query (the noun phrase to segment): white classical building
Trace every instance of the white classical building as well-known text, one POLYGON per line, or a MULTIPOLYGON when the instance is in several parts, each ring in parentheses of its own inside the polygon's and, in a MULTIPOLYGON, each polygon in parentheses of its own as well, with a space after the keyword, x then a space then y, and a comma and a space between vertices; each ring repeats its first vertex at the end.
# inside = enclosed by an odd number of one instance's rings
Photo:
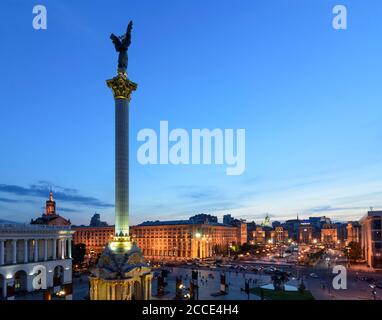
POLYGON ((8 223, 0 221, 0 299, 12 299, 20 293, 25 292, 30 292, 42 289, 47 289, 53 292, 59 290, 65 285, 69 288, 68 297, 70 298, 71 293, 72 273, 71 246, 72 234, 75 232, 68 226, 33 225, 17 223, 8 223))

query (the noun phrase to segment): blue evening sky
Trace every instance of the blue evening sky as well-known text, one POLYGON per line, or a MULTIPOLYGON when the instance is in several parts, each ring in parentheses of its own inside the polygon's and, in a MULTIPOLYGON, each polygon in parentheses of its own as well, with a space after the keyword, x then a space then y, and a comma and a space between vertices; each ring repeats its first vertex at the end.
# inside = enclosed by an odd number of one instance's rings
POLYGON ((129 78, 139 84, 130 104, 131 220, 133 224, 146 220, 186 218, 197 213, 211 213, 220 217, 227 213, 250 220, 261 220, 267 212, 273 220, 324 215, 340 220, 358 219, 370 207, 382 208, 382 89, 382 18, 381 0, 239 0, 160 0, 127 1, 65 0, 4 0, 0 12, 1 47, 0 56, 0 219, 27 221, 40 215, 50 188, 54 191, 60 213, 78 224, 87 223, 94 212, 99 212, 104 220, 113 223, 114 201, 114 99, 104 81, 115 75, 117 55, 109 38, 110 33, 123 34, 129 19, 134 21, 133 38, 129 53, 129 78), (142 128, 159 129, 159 120, 168 120, 170 129, 217 128, 246 128, 246 170, 242 176, 226 176, 226 165, 139 165, 136 158, 138 148, 137 133, 142 128), (332 28, 332 8, 337 4, 345 4, 348 10, 348 29, 340 31, 332 28), (37 31, 32 28, 32 7, 37 4, 46 5, 48 12, 48 29, 37 31))

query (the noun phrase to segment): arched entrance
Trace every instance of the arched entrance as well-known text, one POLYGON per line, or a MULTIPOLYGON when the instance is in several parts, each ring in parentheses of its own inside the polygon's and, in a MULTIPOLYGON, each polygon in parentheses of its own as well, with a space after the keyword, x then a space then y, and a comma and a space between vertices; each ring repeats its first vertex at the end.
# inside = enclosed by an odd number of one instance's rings
POLYGON ((53 273, 53 286, 58 286, 63 285, 64 277, 64 268, 61 266, 56 266, 53 273))
POLYGON ((15 295, 19 295, 27 292, 27 274, 25 271, 21 270, 17 272, 16 272, 14 276, 14 291, 15 295))

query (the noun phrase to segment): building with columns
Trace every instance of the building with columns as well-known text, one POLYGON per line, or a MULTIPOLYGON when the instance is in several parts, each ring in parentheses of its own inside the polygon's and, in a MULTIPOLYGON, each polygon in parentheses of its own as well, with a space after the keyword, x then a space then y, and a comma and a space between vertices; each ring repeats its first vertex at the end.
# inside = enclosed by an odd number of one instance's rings
POLYGON ((65 285, 67 292, 67 297, 70 298, 71 294, 72 272, 71 247, 72 232, 69 226, 59 226, 33 225, 17 223, 0 222, 0 299, 12 299, 19 294, 25 292, 30 292, 41 289, 47 290, 52 293, 62 290, 65 285))

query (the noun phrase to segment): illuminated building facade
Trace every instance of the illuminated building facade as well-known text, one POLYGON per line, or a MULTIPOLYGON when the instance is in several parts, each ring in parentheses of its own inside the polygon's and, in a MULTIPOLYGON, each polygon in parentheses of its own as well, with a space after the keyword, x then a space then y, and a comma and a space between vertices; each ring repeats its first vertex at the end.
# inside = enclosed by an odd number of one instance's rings
POLYGON ((306 244, 304 245, 312 244, 313 240, 313 227, 308 223, 301 223, 298 230, 298 239, 300 244, 306 244))
POLYGON ((242 245, 248 242, 247 224, 243 221, 240 221, 240 222, 236 224, 237 234, 237 244, 242 245))
POLYGON ((86 254, 92 256, 96 256, 100 254, 105 248, 107 244, 113 240, 115 233, 114 226, 97 227, 83 226, 75 226, 71 228, 75 232, 73 236, 73 242, 76 246, 76 244, 85 244, 86 248, 86 254))
POLYGON ((335 247, 338 243, 338 231, 336 226, 331 224, 324 224, 321 230, 321 243, 326 246, 329 247, 335 247))
POLYGON ((274 229, 274 230, 270 232, 271 236, 270 237, 272 242, 277 244, 278 243, 284 243, 288 242, 288 231, 283 228, 284 227, 279 226, 274 229))
POLYGON ((361 243, 361 226, 359 222, 348 222, 346 226, 346 244, 348 244, 352 242, 361 243))
POLYGON ((229 246, 236 244, 241 240, 238 237, 238 227, 228 225, 214 222, 199 223, 191 218, 189 220, 163 221, 145 222, 139 225, 131 227, 131 233, 134 240, 142 251, 145 258, 153 260, 164 260, 162 259, 177 260, 211 257, 220 252, 227 252, 229 246))
POLYGON ((266 231, 261 226, 257 226, 255 230, 253 231, 252 232, 252 240, 253 244, 265 244, 266 242, 266 231))
MULTIPOLYGON (((236 219, 229 214, 223 216, 223 224, 233 226, 237 228, 237 237, 236 244, 241 245, 248 242, 248 225, 245 221, 245 220, 240 219, 236 219)), ((213 217, 216 219, 212 222, 218 222, 217 217, 213 217)))
POLYGON ((373 268, 382 268, 382 211, 368 211, 368 213, 362 218, 360 222, 362 227, 362 234, 361 238, 362 248, 364 253, 364 257, 367 263, 367 265, 373 268))

